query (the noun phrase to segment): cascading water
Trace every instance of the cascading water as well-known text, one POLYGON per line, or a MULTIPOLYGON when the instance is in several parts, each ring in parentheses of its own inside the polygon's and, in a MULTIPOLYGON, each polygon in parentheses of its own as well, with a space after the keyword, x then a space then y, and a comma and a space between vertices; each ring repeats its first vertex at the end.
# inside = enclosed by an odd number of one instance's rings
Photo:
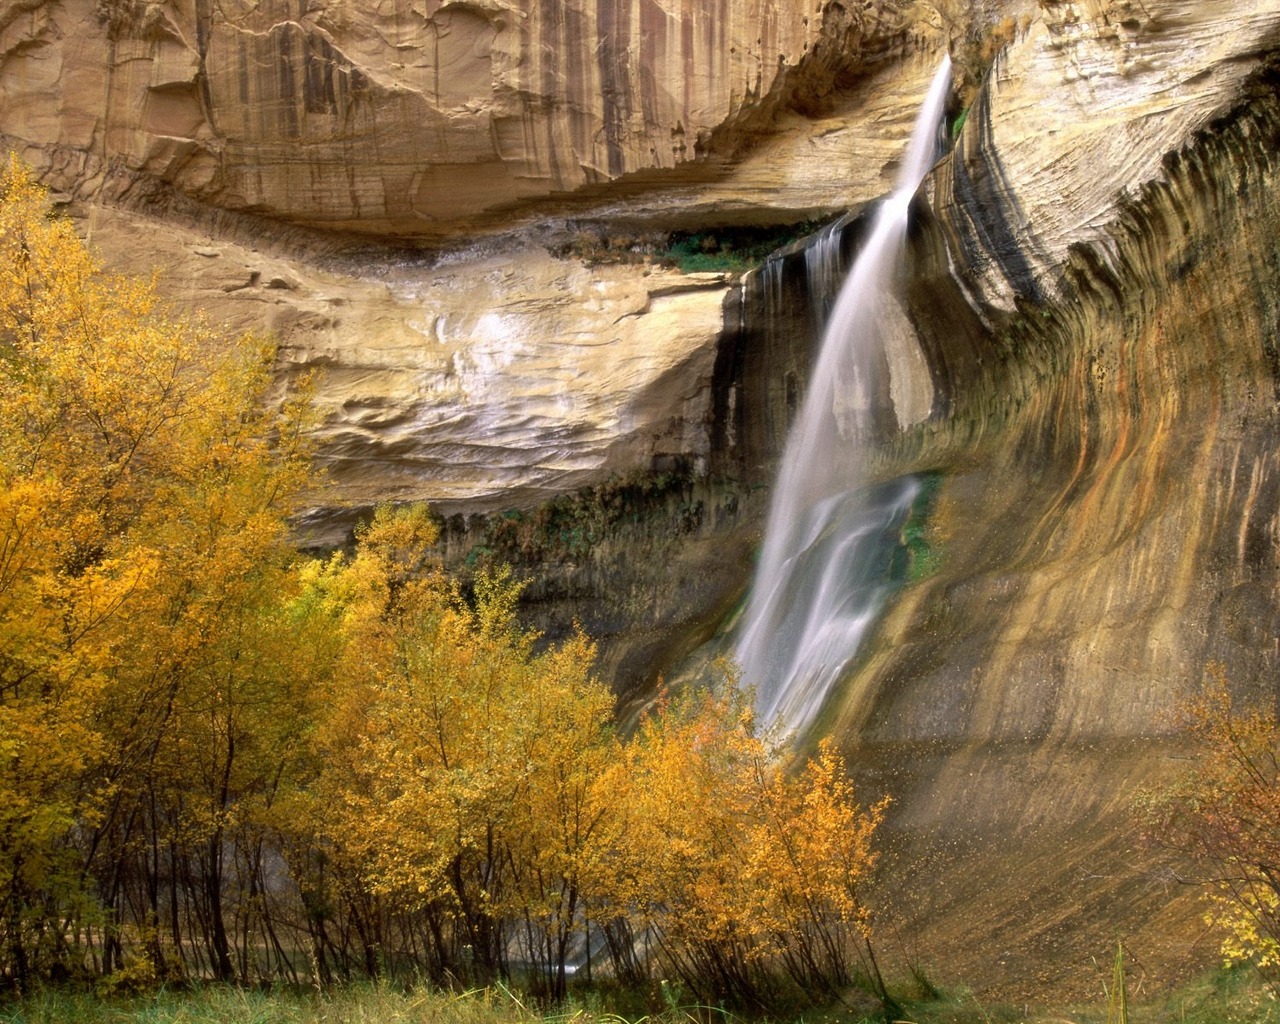
MULTIPOLYGON (((879 345, 880 307, 907 230, 909 204, 936 157, 937 135, 950 83, 950 61, 944 57, 918 117, 896 188, 876 213, 874 225, 833 306, 808 389, 788 439, 773 498, 763 547, 736 651, 744 685, 754 686, 760 722, 799 732, 811 722, 881 608, 888 588, 876 553, 885 550, 884 535, 898 532, 916 497, 919 485, 909 480, 868 493, 861 487, 858 437, 865 429, 872 391, 870 369, 879 345)), ((837 244, 833 233, 816 241, 807 258, 810 277, 830 278, 837 244)))

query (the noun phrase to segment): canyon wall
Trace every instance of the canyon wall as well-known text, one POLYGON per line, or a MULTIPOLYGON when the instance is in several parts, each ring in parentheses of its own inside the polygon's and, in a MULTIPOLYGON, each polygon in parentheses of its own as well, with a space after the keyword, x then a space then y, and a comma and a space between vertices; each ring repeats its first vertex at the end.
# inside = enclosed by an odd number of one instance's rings
POLYGON ((590 0, 386 0, 378 3, 212 0, 62 0, 52 3, 9 0, 0 7, 0 103, 6 111, 5 126, 32 161, 79 193, 153 199, 157 186, 216 207, 333 229, 411 236, 471 230, 488 215, 520 203, 635 174, 685 168, 704 179, 726 158, 786 101, 803 58, 806 94, 819 95, 850 70, 904 51, 918 18, 904 15, 905 4, 816 4, 808 0, 590 0))
POLYGON ((701 472, 711 455, 710 379, 732 282, 724 272, 688 276, 654 260, 675 226, 776 225, 833 214, 874 195, 890 177, 932 62, 903 58, 921 44, 944 45, 948 25, 979 18, 964 5, 661 0, 586 2, 216 4, 170 0, 3 0, 0 6, 0 143, 32 164, 115 266, 145 273, 160 268, 168 294, 234 329, 267 329, 279 337, 285 374, 320 369, 316 393, 328 490, 308 525, 315 543, 339 541, 355 515, 381 499, 430 500, 447 514, 527 506, 613 475, 679 464, 701 472))
POLYGON ((1084 991, 1087 958, 1116 937, 1164 972, 1193 968, 1198 906, 1176 879, 1184 876, 1138 838, 1140 793, 1186 767, 1175 736, 1175 708, 1198 691, 1210 663, 1224 664, 1241 698, 1274 707, 1280 655, 1280 461, 1275 446, 1280 394, 1280 202, 1280 111, 1276 54, 1280 13, 1273 4, 1095 5, 1105 16, 1054 4, 999 59, 986 92, 970 111, 954 154, 935 174, 931 214, 922 215, 913 242, 906 306, 933 369, 939 417, 888 446, 887 472, 913 465, 940 479, 926 533, 933 570, 904 589, 827 723, 903 801, 898 820, 915 874, 899 896, 925 926, 959 904, 973 909, 966 920, 933 931, 935 947, 976 974, 995 956, 1008 994, 1027 995, 1042 985, 1084 991), (995 886, 973 877, 973 862, 998 864, 995 886), (970 942, 974 928, 986 935, 980 953, 970 942))

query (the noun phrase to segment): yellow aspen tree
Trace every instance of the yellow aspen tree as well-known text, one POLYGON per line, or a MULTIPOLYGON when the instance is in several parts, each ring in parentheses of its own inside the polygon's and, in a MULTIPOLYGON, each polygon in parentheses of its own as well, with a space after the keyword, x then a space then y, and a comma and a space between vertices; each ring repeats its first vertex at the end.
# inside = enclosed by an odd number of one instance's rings
POLYGON ((620 809, 601 841, 609 845, 609 854, 601 859, 610 871, 597 885, 604 905, 595 912, 601 920, 630 921, 635 931, 631 940, 656 946, 665 970, 675 971, 701 1000, 730 1000, 740 1004, 760 1004, 769 978, 754 953, 756 942, 746 910, 750 895, 743 887, 744 828, 752 805, 752 779, 758 759, 764 756, 764 744, 755 734, 749 700, 730 684, 719 690, 664 697, 644 719, 602 782, 614 795, 620 809))
POLYGON ((404 587, 389 622, 388 661, 378 680, 360 749, 368 804, 362 809, 373 883, 384 892, 438 917, 448 945, 438 955, 456 973, 486 978, 507 972, 511 866, 505 842, 518 808, 514 798, 524 765, 517 758, 521 723, 515 696, 527 680, 532 638, 513 627, 512 614, 518 589, 507 581, 480 578, 475 609, 467 607, 448 589, 429 581, 404 587))
MULTIPOLYGON (((314 785, 329 818, 324 834, 350 894, 350 869, 358 865, 370 900, 401 921, 396 938, 402 942, 416 929, 420 963, 437 978, 490 978, 508 971, 514 955, 551 996, 565 991, 569 950, 582 929, 581 906, 585 851, 602 812, 593 784, 611 737, 612 694, 589 674, 595 649, 581 635, 535 652, 536 635, 519 627, 514 612, 521 587, 505 572, 478 575, 468 599, 426 557, 435 532, 424 509, 382 509, 358 536, 355 553, 311 568, 312 603, 325 607, 344 639, 334 677, 333 715, 321 730, 320 746, 329 752, 314 785)), ((383 918, 379 942, 390 940, 383 918)), ((391 952, 384 949, 367 958, 376 961, 391 952)))
MULTIPOLYGON (((199 319, 174 316, 158 303, 152 284, 107 273, 66 221, 50 215, 48 200, 26 169, 13 160, 0 177, 0 575, 0 702, 14 754, 0 770, 0 788, 9 807, 38 807, 49 813, 16 812, 1 854, 10 883, 5 899, 7 969, 21 985, 32 972, 29 935, 53 946, 45 960, 67 962, 66 944, 94 934, 101 969, 120 965, 121 925, 127 916, 156 932, 162 848, 214 846, 227 827, 221 819, 254 728, 237 723, 227 703, 262 709, 265 658, 248 656, 249 645, 262 639, 289 575, 286 518, 309 474, 303 403, 265 406, 272 348, 256 338, 224 339, 199 319), (77 876, 94 878, 101 920, 83 930, 63 904, 86 895, 32 881, 31 863, 78 860, 77 876), (25 751, 38 748, 54 772, 31 772, 25 751), (205 817, 205 835, 177 823, 194 812, 205 817), (22 915, 46 915, 37 927, 21 924, 22 915), (70 935, 49 917, 73 921, 70 935), (199 727, 217 719, 216 731, 200 735, 199 727)), ((226 942, 206 943, 218 974, 231 973, 226 942)), ((214 879, 204 878, 209 899, 216 903, 214 879)))
POLYGON ((618 973, 633 979, 644 970, 634 950, 649 947, 663 973, 674 972, 699 1000, 765 1007, 787 986, 829 997, 854 981, 855 965, 864 968, 877 995, 887 1000, 870 945, 870 919, 862 897, 876 858, 872 842, 887 802, 864 808, 856 801, 843 760, 830 744, 822 744, 816 757, 792 773, 785 753, 756 732, 748 697, 735 687, 729 674, 723 688, 662 699, 621 748, 599 781, 619 807, 601 826, 592 897, 618 973))
MULTIPOLYGON (((428 949, 417 958, 431 976, 443 981, 455 964, 458 945, 450 927, 454 910, 446 907, 449 885, 426 866, 433 857, 424 840, 452 809, 447 805, 435 805, 414 837, 399 838, 389 816, 407 813, 411 798, 398 790, 395 742, 402 731, 408 743, 412 723, 397 723, 395 707, 409 696, 405 684, 417 637, 437 634, 443 618, 457 615, 454 588, 434 568, 429 553, 437 531, 425 506, 378 509, 372 521, 357 532, 356 550, 302 568, 303 589, 294 604, 299 616, 318 624, 327 645, 316 698, 320 707, 312 736, 309 773, 304 772, 272 816, 306 908, 313 970, 322 981, 336 972, 381 973, 421 919, 428 949), (403 866, 394 863, 396 842, 414 858, 403 866)), ((451 752, 452 734, 431 738, 451 752)), ((417 748, 403 755, 422 758, 417 748)), ((416 788, 412 770, 407 785, 416 788)))
POLYGON ((861 968, 881 998, 887 998, 871 946, 871 920, 863 895, 877 858, 871 842, 889 803, 885 798, 865 810, 857 803, 843 758, 829 739, 821 741, 817 755, 793 775, 781 770, 781 764, 757 763, 752 818, 745 837, 744 878, 752 891, 749 917, 761 946, 805 990, 838 993, 853 982, 856 968, 861 968))
POLYGON ((1209 665, 1204 691, 1182 709, 1180 737, 1189 744, 1193 767, 1156 794, 1147 794, 1148 833, 1157 841, 1190 856, 1193 867, 1186 873, 1203 884, 1208 906, 1206 921, 1223 931, 1221 952, 1226 965, 1249 961, 1273 984, 1280 975, 1280 726, 1273 706, 1241 707, 1222 665, 1209 665))
POLYGON ((523 955, 546 985, 548 997, 559 1000, 566 995, 568 957, 576 939, 585 935, 584 901, 594 877, 598 835, 616 810, 615 799, 597 784, 615 750, 610 726, 614 700, 609 690, 589 674, 595 655, 594 646, 579 632, 561 645, 529 660, 524 678, 511 695, 517 738, 508 770, 511 804, 515 809, 503 838, 512 876, 507 912, 518 917, 523 955))

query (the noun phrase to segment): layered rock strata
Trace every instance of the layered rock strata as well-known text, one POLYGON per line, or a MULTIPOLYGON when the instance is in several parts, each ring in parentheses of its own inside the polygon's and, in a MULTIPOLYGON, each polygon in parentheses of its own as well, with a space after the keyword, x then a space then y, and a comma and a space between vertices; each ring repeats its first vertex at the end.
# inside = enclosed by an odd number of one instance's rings
POLYGON ((426 0, 357 5, 344 2, 165 0, 68 0, 52 4, 7 0, 0 8, 0 105, 5 111, 3 129, 43 168, 81 194, 148 195, 158 184, 209 205, 326 227, 405 236, 465 230, 482 215, 517 203, 645 172, 685 167, 705 181, 800 88, 818 98, 852 70, 906 49, 914 32, 937 30, 904 4, 853 5, 764 0, 556 0, 426 0))
MULTIPOLYGON (((1276 667, 1277 465, 1271 439, 1278 409, 1276 229, 1280 222, 1275 186, 1280 139, 1274 62, 1280 39, 1280 11, 1272 5, 1171 4, 1126 8, 1123 22, 1094 19, 1090 31, 1047 18, 1006 53, 1007 76, 998 74, 970 117, 954 155, 935 177, 938 220, 918 232, 910 312, 938 382, 942 415, 916 436, 922 461, 950 463, 962 444, 965 470, 950 485, 973 506, 981 493, 994 532, 960 559, 968 571, 1004 564, 998 598, 983 588, 985 652, 966 654, 947 644, 947 679, 992 677, 991 687, 942 686, 917 664, 909 674, 928 695, 915 709, 876 714, 892 735, 968 739, 1140 735, 1213 658, 1238 666, 1243 679, 1271 679, 1276 667), (1034 68, 1050 54, 1083 71, 1082 38, 1127 55, 1127 63, 1100 64, 1062 103, 1060 118, 1074 142, 1042 141, 1040 162, 1030 162, 1027 89, 1034 68), (1211 41, 1171 68, 1158 60, 1187 28, 1211 41), (1018 667, 1019 651, 1045 648, 1057 653, 1018 667), (1196 63, 1200 52, 1230 55, 1225 65, 1196 63), (1008 682, 1024 676, 1042 681, 1025 692, 1008 682), (958 291, 972 304, 967 317, 951 297, 958 291), (1227 17, 1245 26, 1239 37, 1225 30, 1227 17), (1168 153, 1148 139, 1179 142, 1168 153)), ((960 587, 932 606, 958 612, 960 587)), ((910 664, 912 644, 903 637, 892 658, 910 664)), ((978 531, 953 519, 956 538, 978 531)), ((954 500, 944 491, 941 522, 954 500)))
MULTIPOLYGON (((1139 844, 1139 795, 1185 763, 1174 732, 1174 709, 1198 689, 1209 662, 1224 663, 1242 697, 1272 705, 1280 650, 1280 461, 1273 446, 1280 408, 1280 301, 1277 64, 1280 12, 1273 4, 1201 4, 1041 3, 997 61, 987 90, 967 112, 954 154, 939 168, 917 212, 900 292, 915 343, 928 364, 933 406, 927 422, 880 438, 879 473, 927 472, 937 486, 918 564, 821 725, 841 736, 868 786, 895 793, 893 887, 883 898, 918 946, 910 956, 945 965, 955 978, 993 978, 992 995, 1032 999, 1047 989, 1086 995, 1093 959, 1119 935, 1133 955, 1164 977, 1198 969, 1199 907, 1156 851, 1139 844)), ((741 472, 766 474, 802 382, 806 354, 778 324, 746 332, 734 369, 718 383, 737 419, 730 436, 741 472)), ((799 264, 778 294, 795 321, 809 318, 799 264)), ((884 422, 897 419, 886 393, 884 422)))
POLYGON ((911 288, 918 324, 938 349, 958 335, 970 344, 949 358, 951 415, 900 448, 910 464, 943 474, 926 536, 940 568, 902 591, 827 724, 847 740, 868 772, 904 798, 897 820, 917 869, 936 876, 928 888, 908 884, 901 906, 918 906, 944 956, 963 973, 986 971, 966 944, 972 920, 937 928, 956 906, 973 906, 972 863, 1034 863, 1023 880, 984 897, 985 920, 1002 951, 1006 993, 1023 995, 1043 983, 1070 987, 1124 916, 1126 945, 1162 965, 1188 956, 1198 904, 1184 905, 1181 928, 1170 915, 1182 890, 1154 850, 1139 843, 1140 795, 1186 765, 1174 735, 1177 705, 1197 692, 1210 664, 1225 665, 1242 699, 1274 703, 1280 629, 1280 463, 1273 442, 1280 419, 1280 269, 1274 240, 1279 229, 1280 115, 1274 71, 1264 71, 1247 84, 1241 106, 1164 162, 1161 176, 1121 205, 1102 242, 1073 249, 1056 280, 1059 300, 1029 304, 988 334, 975 315, 957 331, 957 286, 940 257, 946 235, 939 224, 917 236, 918 267, 927 274, 911 288), (934 297, 951 293, 949 319, 936 320, 934 297))
MULTIPOLYGON (((1274 7, 1144 4, 1145 19, 1127 29, 1151 40, 1151 50, 1124 49, 1134 60, 1174 47, 1170 38, 1200 17, 1204 47, 1236 53, 1226 67, 1165 69, 1150 56, 1132 70, 1114 63, 1071 85, 1058 122, 1075 143, 1044 141, 1036 162, 1018 124, 1031 109, 1021 71, 1054 54, 1076 61, 1083 17, 1068 37, 1049 19, 1009 50, 985 100, 973 110, 954 158, 936 176, 937 221, 921 223, 908 302, 933 368, 942 418, 901 443, 885 467, 916 465, 944 474, 927 535, 940 569, 904 590, 828 723, 854 747, 868 772, 905 798, 897 820, 909 864, 934 876, 932 885, 904 884, 900 907, 916 907, 944 958, 969 973, 998 948, 1006 994, 1027 995, 1044 985, 1070 989, 1117 926, 1136 957, 1188 967, 1198 905, 1178 905, 1176 876, 1138 836, 1142 787, 1160 785, 1184 764, 1173 732, 1177 705, 1198 691, 1209 663, 1225 664, 1242 698, 1274 703, 1280 629, 1280 462, 1273 443, 1280 413, 1280 265, 1277 261, 1280 124, 1274 7), (977 894, 971 875, 973 862, 1012 866, 1011 883, 977 894), (1243 17, 1250 29, 1232 45, 1226 17, 1243 17), (969 942, 976 921, 991 939, 976 956, 969 942), (1231 83, 1211 97, 1200 90, 1216 77, 1231 83), (961 922, 956 907, 984 908, 961 922)), ((1122 49, 1096 18, 1089 27, 1114 58, 1122 49)))

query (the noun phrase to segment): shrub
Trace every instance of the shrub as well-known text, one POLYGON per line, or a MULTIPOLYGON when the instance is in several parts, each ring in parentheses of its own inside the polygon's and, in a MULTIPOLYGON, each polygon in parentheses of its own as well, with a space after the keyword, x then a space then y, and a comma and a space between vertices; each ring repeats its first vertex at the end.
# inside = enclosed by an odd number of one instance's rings
POLYGON ((1251 962, 1275 981, 1280 963, 1280 729, 1273 709, 1240 709, 1234 698, 1223 666, 1212 665, 1204 692, 1181 710, 1180 725, 1193 750, 1192 767, 1165 790, 1147 797, 1149 834, 1158 841, 1190 855, 1198 867, 1209 905, 1206 918, 1226 931, 1221 948, 1225 963, 1251 962))

